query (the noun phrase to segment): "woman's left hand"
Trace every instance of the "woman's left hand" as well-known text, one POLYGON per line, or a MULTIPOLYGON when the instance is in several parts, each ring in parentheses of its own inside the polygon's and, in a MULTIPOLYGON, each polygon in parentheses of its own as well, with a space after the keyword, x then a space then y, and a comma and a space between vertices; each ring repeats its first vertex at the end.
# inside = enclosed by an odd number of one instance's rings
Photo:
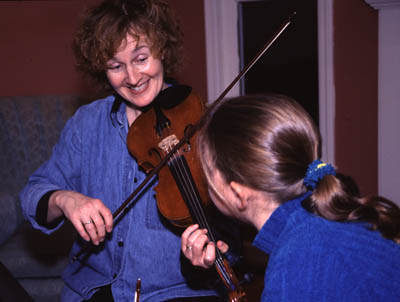
MULTIPOLYGON (((199 229, 199 226, 197 224, 189 226, 183 233, 181 240, 181 250, 188 260, 189 259, 194 266, 198 266, 204 268, 209 268, 213 266, 216 258, 215 248, 215 244, 209 240, 206 229, 199 229)), ((218 241, 217 244, 218 249, 223 253, 227 252, 229 248, 227 244, 222 241, 218 241)))

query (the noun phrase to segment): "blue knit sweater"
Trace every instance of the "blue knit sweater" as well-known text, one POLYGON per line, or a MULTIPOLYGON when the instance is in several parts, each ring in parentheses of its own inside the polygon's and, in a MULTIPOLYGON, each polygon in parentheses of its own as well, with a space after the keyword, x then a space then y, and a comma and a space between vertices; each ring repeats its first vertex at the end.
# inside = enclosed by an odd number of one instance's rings
POLYGON ((307 212, 301 204, 305 196, 285 203, 276 209, 257 235, 253 243, 257 247, 270 255, 268 266, 265 275, 262 301, 355 301, 400 301, 400 245, 383 238, 379 232, 368 230, 366 223, 348 223, 332 222, 307 212))

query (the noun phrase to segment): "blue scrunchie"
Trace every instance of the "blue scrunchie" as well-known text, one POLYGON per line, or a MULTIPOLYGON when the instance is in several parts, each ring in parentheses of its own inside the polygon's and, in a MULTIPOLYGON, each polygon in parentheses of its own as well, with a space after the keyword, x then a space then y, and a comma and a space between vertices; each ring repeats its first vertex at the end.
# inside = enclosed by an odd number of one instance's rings
POLYGON ((319 181, 320 180, 326 175, 337 175, 333 166, 329 164, 325 164, 325 163, 318 159, 316 160, 315 160, 309 165, 303 182, 306 187, 310 189, 315 189, 319 181))

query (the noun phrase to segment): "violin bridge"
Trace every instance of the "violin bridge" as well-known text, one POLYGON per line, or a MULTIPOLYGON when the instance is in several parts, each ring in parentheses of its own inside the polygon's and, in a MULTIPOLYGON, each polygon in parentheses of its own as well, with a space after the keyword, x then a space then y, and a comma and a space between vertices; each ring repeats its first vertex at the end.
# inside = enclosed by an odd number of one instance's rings
POLYGON ((171 150, 173 146, 177 145, 179 142, 178 138, 173 134, 163 139, 158 145, 158 147, 164 151, 166 153, 168 153, 170 149, 171 150))

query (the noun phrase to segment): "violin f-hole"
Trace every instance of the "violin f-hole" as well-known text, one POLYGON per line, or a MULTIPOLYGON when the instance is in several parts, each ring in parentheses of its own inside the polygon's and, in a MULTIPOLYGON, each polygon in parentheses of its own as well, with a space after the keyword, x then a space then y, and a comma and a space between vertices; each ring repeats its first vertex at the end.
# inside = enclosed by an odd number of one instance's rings
POLYGON ((156 148, 150 148, 148 152, 149 156, 153 156, 153 151, 156 154, 160 162, 162 159, 162 157, 158 149, 156 148))
MULTIPOLYGON (((190 152, 191 150, 191 144, 189 140, 188 139, 186 143, 187 147, 188 148, 186 148, 181 149, 185 152, 190 152)), ((192 124, 188 124, 185 128, 184 130, 184 134, 188 133, 186 132, 193 128, 193 125, 192 124)))

